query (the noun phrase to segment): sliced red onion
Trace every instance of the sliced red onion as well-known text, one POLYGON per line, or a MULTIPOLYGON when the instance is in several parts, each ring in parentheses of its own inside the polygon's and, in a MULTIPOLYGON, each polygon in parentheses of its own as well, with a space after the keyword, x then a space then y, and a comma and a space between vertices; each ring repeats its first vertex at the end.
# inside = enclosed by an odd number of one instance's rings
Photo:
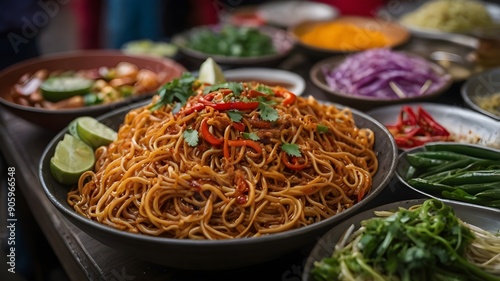
POLYGON ((388 49, 372 49, 355 54, 348 57, 339 65, 332 69, 323 69, 326 82, 331 89, 337 92, 347 95, 363 96, 384 99, 397 99, 405 97, 415 97, 436 91, 451 79, 451 75, 437 73, 429 61, 415 55, 414 56, 401 52, 388 49))

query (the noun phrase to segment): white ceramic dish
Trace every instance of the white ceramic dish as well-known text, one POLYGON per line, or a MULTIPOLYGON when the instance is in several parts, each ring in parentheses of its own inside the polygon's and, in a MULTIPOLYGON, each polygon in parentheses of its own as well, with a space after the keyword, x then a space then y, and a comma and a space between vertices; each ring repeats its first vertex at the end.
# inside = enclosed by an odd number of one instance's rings
MULTIPOLYGON (((439 123, 444 127, 452 134, 461 138, 456 142, 465 143, 474 143, 491 147, 500 148, 500 122, 474 111, 456 106, 430 103, 413 103, 407 104, 415 108, 420 105, 439 123)), ((392 106, 381 107, 365 113, 385 125, 390 125, 396 123, 400 110, 403 105, 390 105, 392 106)))
POLYGON ((256 14, 269 24, 285 27, 289 27, 307 20, 330 20, 336 18, 340 13, 335 7, 322 3, 318 3, 307 1, 271 1, 257 7, 256 14))
POLYGON ((288 71, 269 68, 260 68, 256 67, 254 68, 246 68, 232 69, 224 71, 224 76, 228 81, 245 82, 252 81, 261 82, 268 85, 273 86, 282 86, 286 88, 292 92, 296 95, 301 95, 305 89, 306 84, 304 79, 300 75, 288 71))

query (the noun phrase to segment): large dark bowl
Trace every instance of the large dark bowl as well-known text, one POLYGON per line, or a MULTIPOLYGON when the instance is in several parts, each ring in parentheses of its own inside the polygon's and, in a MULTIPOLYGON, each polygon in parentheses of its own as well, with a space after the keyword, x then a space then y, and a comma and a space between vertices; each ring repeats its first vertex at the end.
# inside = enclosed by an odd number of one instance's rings
POLYGON ((267 55, 247 57, 229 56, 210 54, 193 49, 188 46, 188 43, 191 37, 199 32, 208 30, 217 31, 221 29, 222 25, 209 25, 205 26, 198 26, 176 35, 172 38, 172 42, 178 46, 181 54, 185 56, 187 60, 193 64, 198 65, 205 61, 209 57, 222 66, 247 67, 272 67, 277 65, 285 59, 286 59, 293 49, 295 42, 290 34, 284 30, 276 27, 268 26, 263 26, 255 27, 263 34, 265 34, 272 39, 276 53, 267 55))
POLYGON ((98 116, 117 108, 138 101, 138 100, 151 97, 153 93, 129 98, 113 103, 98 105, 72 109, 64 109, 54 110, 21 105, 14 102, 9 98, 11 89, 24 74, 29 73, 33 73, 44 68, 49 71, 66 70, 92 69, 104 66, 109 67, 114 67, 121 62, 129 62, 136 65, 140 69, 148 69, 156 73, 165 73, 164 77, 161 82, 165 83, 181 75, 187 68, 170 59, 166 58, 157 58, 146 56, 127 55, 119 51, 105 50, 97 50, 95 51, 76 51, 47 55, 21 62, 11 66, 5 69, 0 72, 0 104, 16 115, 28 121, 50 130, 58 131, 65 127, 69 122, 79 116, 98 116))
MULTIPOLYGON (((500 67, 481 72, 469 78, 461 87, 461 95, 466 106, 476 111, 492 118, 500 122, 500 114, 487 110, 481 105, 484 104, 484 99, 492 100, 493 94, 498 96, 496 100, 500 100, 500 67)), ((497 102, 497 109, 500 108, 499 102, 497 102)))
MULTIPOLYGON (((407 209, 412 206, 424 203, 425 199, 416 199, 391 203, 365 211, 356 215, 336 226, 329 231, 318 240, 306 261, 302 277, 302 281, 313 281, 314 279, 311 275, 311 271, 314 267, 314 263, 324 258, 330 257, 334 251, 336 243, 340 241, 342 236, 352 224, 355 230, 361 226, 361 221, 375 217, 374 211, 396 211, 401 207, 407 209)), ((472 224, 492 233, 496 233, 500 227, 500 222, 498 219, 498 213, 493 211, 476 208, 472 206, 464 205, 453 202, 444 202, 454 209, 456 216, 465 222, 472 224)))
MULTIPOLYGON (((151 262, 171 267, 193 270, 218 270, 239 268, 273 260, 300 249, 311 246, 326 231, 344 219, 348 218, 374 199, 388 184, 392 177, 396 167, 397 148, 388 130, 381 124, 363 113, 353 110, 353 114, 356 124, 361 127, 373 129, 376 139, 374 148, 379 162, 379 167, 373 179, 373 185, 371 191, 358 203, 348 209, 320 222, 299 228, 279 233, 258 237, 221 240, 202 240, 176 239, 135 234, 113 228, 89 219, 77 213, 67 202, 68 187, 57 183, 52 176, 49 167, 51 158, 54 153, 56 145, 63 137, 67 130, 61 131, 48 145, 44 151, 39 164, 39 177, 45 193, 58 210, 73 223, 94 238, 117 250, 151 262)), ((97 119, 115 129, 122 123, 125 115, 131 107, 120 109, 102 116, 97 119)), ((141 103, 133 106, 145 105, 141 103)))

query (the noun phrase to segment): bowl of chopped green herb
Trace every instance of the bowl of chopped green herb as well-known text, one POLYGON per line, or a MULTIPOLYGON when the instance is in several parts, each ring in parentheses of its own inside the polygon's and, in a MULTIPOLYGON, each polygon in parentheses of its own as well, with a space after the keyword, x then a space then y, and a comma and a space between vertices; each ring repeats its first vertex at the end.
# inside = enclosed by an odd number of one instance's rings
POLYGON ((294 41, 290 34, 285 30, 269 26, 254 27, 246 26, 218 25, 207 25, 193 28, 176 35, 172 38, 172 42, 179 47, 179 51, 188 60, 193 63, 199 64, 211 56, 218 64, 229 66, 273 66, 284 60, 292 50, 294 46, 294 41))
POLYGON ((497 257, 500 253, 497 245, 500 243, 498 213, 491 210, 485 210, 452 202, 445 202, 432 198, 395 202, 362 212, 335 226, 318 240, 306 261, 302 277, 302 281, 339 280, 498 280, 500 261, 497 257), (480 260, 490 260, 490 262, 484 263, 480 260))

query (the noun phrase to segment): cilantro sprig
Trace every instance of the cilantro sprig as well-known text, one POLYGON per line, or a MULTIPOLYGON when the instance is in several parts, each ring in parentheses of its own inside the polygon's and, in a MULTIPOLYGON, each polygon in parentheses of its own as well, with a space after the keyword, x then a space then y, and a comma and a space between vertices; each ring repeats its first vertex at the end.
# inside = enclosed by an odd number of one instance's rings
POLYGON ((234 122, 240 122, 243 117, 243 115, 242 117, 243 112, 238 110, 230 110, 226 112, 230 119, 234 122))
POLYGON ((168 104, 173 104, 174 102, 178 102, 174 108, 174 113, 178 111, 183 105, 185 105, 189 97, 195 94, 195 92, 193 89, 193 84, 197 79, 188 72, 184 72, 180 78, 175 79, 168 83, 164 85, 159 89, 158 94, 160 98, 151 108, 152 111, 155 111, 168 104))
POLYGON ((198 144, 199 138, 198 131, 192 129, 188 129, 183 132, 183 136, 187 143, 191 146, 197 146, 198 144))
POLYGON ((204 94, 206 94, 210 92, 216 91, 220 89, 229 89, 233 92, 234 96, 239 97, 243 91, 244 89, 243 84, 236 82, 226 82, 224 83, 218 84, 210 86, 204 88, 204 94))
POLYGON ((265 121, 277 121, 279 117, 278 111, 274 108, 268 104, 263 102, 259 102, 259 106, 258 106, 260 117, 265 121))
POLYGON ((256 134, 252 132, 246 132, 242 133, 242 134, 245 139, 249 139, 255 141, 256 141, 260 140, 259 136, 256 134))
POLYGON ((288 143, 284 142, 281 147, 282 150, 290 156, 302 157, 300 156, 302 156, 299 145, 295 144, 288 143))

